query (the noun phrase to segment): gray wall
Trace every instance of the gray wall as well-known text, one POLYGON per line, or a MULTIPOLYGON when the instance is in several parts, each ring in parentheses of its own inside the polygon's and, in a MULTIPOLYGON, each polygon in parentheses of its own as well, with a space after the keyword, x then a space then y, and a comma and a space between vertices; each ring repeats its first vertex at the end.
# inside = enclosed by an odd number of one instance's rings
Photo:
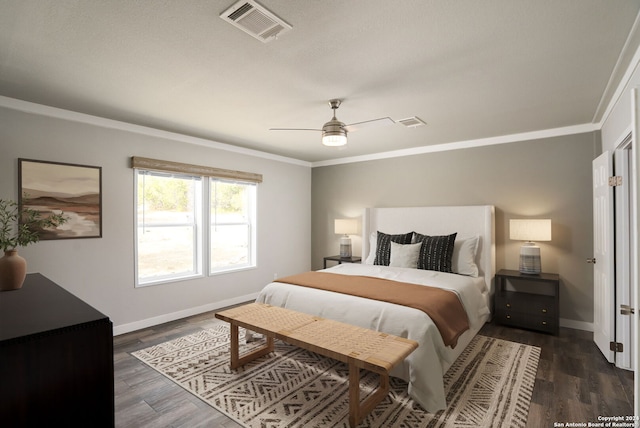
MULTIPOLYGON (((312 268, 322 268, 322 256, 338 254, 339 238, 333 232, 333 219, 344 217, 361 217, 363 207, 459 205, 475 205, 488 204, 496 206, 496 268, 518 269, 519 243, 509 240, 509 218, 552 218, 552 242, 540 242, 543 271, 560 273, 561 278, 560 313, 565 325, 589 328, 593 320, 593 280, 592 267, 584 262, 592 254, 592 195, 591 162, 600 151, 599 136, 596 132, 576 135, 513 143, 314 168, 312 174, 312 268)), ((355 255, 361 255, 361 237, 352 237, 355 255)))
MULTIPOLYGON (((520 243, 508 240, 508 219, 523 217, 550 217, 553 222, 553 242, 542 243, 543 270, 561 274, 561 318, 590 324, 593 320, 593 283, 591 266, 584 262, 592 253, 591 160, 600 152, 597 133, 591 133, 547 139, 316 168, 174 141, 167 138, 44 116, 0 107, 0 198, 17 198, 17 158, 26 158, 101 166, 103 170, 103 238, 40 242, 19 251, 28 261, 28 272, 41 272, 112 318, 117 331, 121 332, 195 313, 252 296, 275 277, 322 267, 322 256, 337 254, 339 237, 333 234, 333 218, 360 216, 364 207, 376 206, 492 204, 496 207, 497 268, 517 268, 520 243), (131 155, 143 156, 262 173, 265 181, 259 187, 259 234, 258 269, 138 289, 134 288, 133 201, 133 174, 128 162, 131 155)), ((355 254, 360 254, 360 237, 353 237, 355 254)))
MULTIPOLYGON (((172 140, 170 135, 160 132, 156 136, 34 114, 0 107, 0 198, 16 199, 18 195, 18 158, 24 158, 100 166, 103 174, 103 238, 42 241, 20 250, 20 254, 27 259, 28 272, 40 272, 110 317, 117 332, 123 332, 201 312, 250 298, 277 275, 282 276, 310 269, 310 207, 311 167, 300 163, 269 159, 172 140), (133 155, 263 174, 264 182, 258 185, 258 232, 257 269, 134 289, 134 178, 129 159, 133 155)), ((110 122, 98 119, 97 123, 110 122)))

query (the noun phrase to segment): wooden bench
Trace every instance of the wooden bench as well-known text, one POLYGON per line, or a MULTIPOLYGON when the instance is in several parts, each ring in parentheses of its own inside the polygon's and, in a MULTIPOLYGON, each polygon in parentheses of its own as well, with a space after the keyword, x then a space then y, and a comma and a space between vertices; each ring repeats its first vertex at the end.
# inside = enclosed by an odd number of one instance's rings
POLYGON ((274 339, 278 339, 302 348, 345 363, 349 365, 349 425, 354 428, 389 392, 389 372, 419 346, 415 341, 391 335, 266 304, 252 303, 219 312, 214 316, 231 324, 230 360, 232 370, 239 367, 274 350, 274 339), (239 353, 239 326, 265 335, 266 339, 265 345, 241 357, 239 353), (377 373, 380 377, 380 384, 367 399, 360 403, 360 368, 377 373))

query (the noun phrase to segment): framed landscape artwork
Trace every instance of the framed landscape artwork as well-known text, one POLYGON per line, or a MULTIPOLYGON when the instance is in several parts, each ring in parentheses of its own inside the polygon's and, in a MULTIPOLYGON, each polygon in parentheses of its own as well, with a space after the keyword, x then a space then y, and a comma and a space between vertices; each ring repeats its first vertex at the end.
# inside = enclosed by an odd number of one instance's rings
POLYGON ((20 204, 24 207, 39 211, 43 217, 53 212, 59 213, 61 210, 67 218, 67 222, 53 229, 45 229, 40 231, 40 240, 80 238, 94 238, 102 236, 101 167, 89 166, 25 159, 19 159, 19 192, 20 204))

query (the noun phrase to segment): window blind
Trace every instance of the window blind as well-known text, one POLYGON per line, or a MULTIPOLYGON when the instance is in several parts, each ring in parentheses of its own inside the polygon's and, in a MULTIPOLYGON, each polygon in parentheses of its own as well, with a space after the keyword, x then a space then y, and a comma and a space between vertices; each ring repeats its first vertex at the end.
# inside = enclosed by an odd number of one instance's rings
POLYGON ((254 183, 261 183, 263 180, 261 174, 239 171, 216 168, 169 161, 159 160, 149 158, 133 156, 131 159, 131 167, 137 169, 143 169, 152 171, 178 173, 184 174, 210 177, 236 181, 254 183))

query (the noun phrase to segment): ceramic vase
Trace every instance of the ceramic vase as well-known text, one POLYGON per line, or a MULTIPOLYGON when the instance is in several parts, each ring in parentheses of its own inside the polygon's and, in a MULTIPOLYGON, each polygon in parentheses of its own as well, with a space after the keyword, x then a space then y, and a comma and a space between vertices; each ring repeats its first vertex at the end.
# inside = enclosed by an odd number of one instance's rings
POLYGON ((17 250, 13 249, 14 250, 8 250, 4 252, 4 256, 0 258, 0 291, 7 291, 20 289, 22 286, 26 277, 26 261, 24 258, 17 254, 17 250))

